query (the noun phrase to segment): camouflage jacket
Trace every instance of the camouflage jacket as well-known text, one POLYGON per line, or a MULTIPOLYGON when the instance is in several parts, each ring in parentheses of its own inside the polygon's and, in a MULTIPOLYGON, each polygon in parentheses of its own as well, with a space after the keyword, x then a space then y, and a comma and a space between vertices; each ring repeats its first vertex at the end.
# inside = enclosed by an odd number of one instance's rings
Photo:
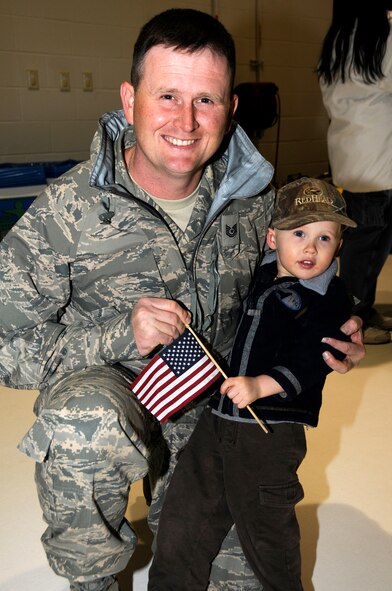
POLYGON ((133 184, 125 168, 122 151, 134 143, 133 129, 127 123, 121 110, 103 116, 92 143, 91 157, 55 181, 37 198, 0 244, 0 382, 18 388, 41 388, 72 372, 94 365, 120 363, 137 373, 148 362, 137 353, 131 323, 133 305, 142 297, 164 297, 179 300, 192 312, 192 327, 206 339, 217 354, 225 357, 230 349, 238 316, 253 271, 263 249, 266 228, 273 208, 273 192, 270 187, 272 167, 259 153, 239 127, 232 133, 221 153, 206 167, 193 213, 184 233, 149 196, 133 184))

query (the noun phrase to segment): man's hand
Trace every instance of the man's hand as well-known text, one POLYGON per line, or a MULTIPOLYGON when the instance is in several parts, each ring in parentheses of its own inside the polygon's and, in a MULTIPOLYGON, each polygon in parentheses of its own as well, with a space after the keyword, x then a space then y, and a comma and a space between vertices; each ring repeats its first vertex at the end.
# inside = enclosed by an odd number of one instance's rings
POLYGON ((351 342, 346 342, 326 337, 321 340, 338 350, 346 354, 346 358, 342 361, 338 361, 330 352, 324 352, 323 355, 324 360, 330 368, 342 374, 346 373, 359 364, 359 362, 365 357, 365 348, 363 344, 362 325, 362 321, 358 316, 353 316, 345 323, 341 327, 342 332, 351 337, 351 342))
POLYGON ((141 355, 145 356, 152 351, 159 345, 168 345, 185 331, 185 325, 190 323, 191 319, 191 314, 179 304, 172 300, 160 298, 141 298, 136 305, 132 313, 132 326, 137 348, 141 355))

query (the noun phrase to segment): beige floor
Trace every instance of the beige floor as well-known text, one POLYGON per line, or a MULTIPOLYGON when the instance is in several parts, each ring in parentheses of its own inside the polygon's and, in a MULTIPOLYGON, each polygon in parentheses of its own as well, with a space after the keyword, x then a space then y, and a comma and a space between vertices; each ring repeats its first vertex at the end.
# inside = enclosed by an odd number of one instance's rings
MULTIPOLYGON (((302 533, 304 588, 308 591, 390 591, 392 587, 392 442, 391 427, 392 405, 392 344, 368 347, 367 356, 359 368, 345 376, 334 374, 328 377, 320 425, 316 430, 308 432, 308 455, 300 475, 307 495, 298 510, 302 533)), ((35 393, 0 389, 1 486, 0 491, 1 532, 0 537, 0 591, 67 591, 68 585, 50 571, 39 541, 43 526, 33 483, 33 463, 16 450, 16 444, 32 422, 32 409, 35 393)), ((133 489, 128 512, 140 536, 140 543, 126 571, 122 576, 123 591, 145 591, 147 567, 150 556, 149 545, 151 540, 145 520, 146 509, 139 482, 133 489)), ((379 281, 378 304, 383 311, 392 310, 392 256, 379 281)))

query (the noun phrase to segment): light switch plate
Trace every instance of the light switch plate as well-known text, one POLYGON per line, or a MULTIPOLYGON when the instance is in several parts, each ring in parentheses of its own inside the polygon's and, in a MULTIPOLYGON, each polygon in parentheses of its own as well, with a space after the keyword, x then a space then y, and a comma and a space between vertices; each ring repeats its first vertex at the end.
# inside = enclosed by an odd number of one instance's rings
POLYGON ((38 90, 39 88, 39 75, 38 70, 34 69, 28 69, 27 72, 27 88, 30 90, 38 90))
POLYGON ((71 87, 70 80, 70 73, 65 71, 61 71, 63 72, 60 72, 59 83, 60 90, 66 92, 70 91, 71 87))
POLYGON ((93 76, 92 72, 84 72, 82 73, 83 85, 83 90, 86 91, 93 91, 93 76))

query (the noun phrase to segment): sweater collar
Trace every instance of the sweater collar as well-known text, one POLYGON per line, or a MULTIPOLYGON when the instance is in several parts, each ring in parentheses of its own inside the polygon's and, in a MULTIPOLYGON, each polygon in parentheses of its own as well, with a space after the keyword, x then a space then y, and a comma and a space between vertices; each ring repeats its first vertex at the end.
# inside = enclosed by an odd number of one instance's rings
MULTIPOLYGON (((322 274, 317 276, 310 279, 300 279, 293 277, 295 279, 304 287, 311 290, 323 295, 327 292, 329 285, 334 276, 336 275, 338 267, 336 259, 334 259, 329 267, 322 274)), ((265 254, 262 265, 266 264, 271 263, 276 261, 276 251, 269 251, 265 254)))

